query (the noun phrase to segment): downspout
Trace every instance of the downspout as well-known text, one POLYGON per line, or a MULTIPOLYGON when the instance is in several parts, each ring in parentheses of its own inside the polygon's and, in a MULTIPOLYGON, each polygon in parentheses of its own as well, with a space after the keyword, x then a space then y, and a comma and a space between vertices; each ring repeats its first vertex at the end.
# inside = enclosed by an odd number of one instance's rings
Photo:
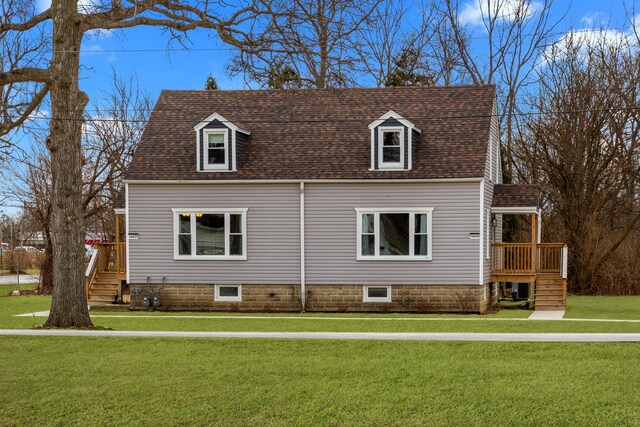
POLYGON ((305 186, 303 180, 300 183, 300 275, 301 273, 300 281, 301 303, 302 312, 306 311, 305 310, 306 302, 306 294, 305 271, 305 226, 304 215, 305 207, 304 205, 305 201, 304 194, 305 186))
POLYGON ((485 212, 484 205, 484 196, 485 198, 484 189, 485 183, 484 179, 480 181, 480 208, 479 212, 480 224, 479 261, 479 285, 484 285, 484 238, 484 213, 485 212))
POLYGON ((129 223, 129 217, 130 219, 129 211, 130 207, 129 198, 129 184, 125 182, 125 239, 126 247, 125 245, 126 267, 126 283, 129 284, 130 282, 130 253, 129 230, 130 230, 129 223))

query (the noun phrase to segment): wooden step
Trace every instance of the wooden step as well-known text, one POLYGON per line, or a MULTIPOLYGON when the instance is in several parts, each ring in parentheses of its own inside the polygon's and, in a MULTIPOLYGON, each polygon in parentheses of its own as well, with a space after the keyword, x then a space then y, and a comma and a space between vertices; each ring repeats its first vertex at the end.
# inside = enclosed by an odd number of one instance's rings
POLYGON ((539 306, 536 302, 535 308, 536 310, 541 311, 561 311, 566 309, 566 306, 561 304, 551 305, 539 306))
POLYGON ((90 295, 88 299, 90 301, 113 301, 115 297, 115 294, 114 296, 108 295, 90 295))
POLYGON ((102 290, 98 289, 96 290, 92 289, 89 293, 90 296, 113 296, 117 295, 117 290, 116 292, 109 290, 102 290))

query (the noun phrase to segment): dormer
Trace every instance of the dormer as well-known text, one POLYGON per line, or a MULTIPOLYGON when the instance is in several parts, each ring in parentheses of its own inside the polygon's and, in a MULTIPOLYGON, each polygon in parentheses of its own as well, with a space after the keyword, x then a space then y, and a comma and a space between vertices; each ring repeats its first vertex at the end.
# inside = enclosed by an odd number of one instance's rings
POLYGON ((197 155, 197 170, 200 172, 235 172, 237 169, 237 159, 240 152, 250 133, 250 132, 243 127, 228 120, 219 114, 214 113, 202 121, 194 127, 196 133, 197 155))
POLYGON ((395 112, 391 110, 369 125, 371 132, 371 166, 370 170, 410 170, 412 167, 413 143, 421 132, 415 125, 395 112))

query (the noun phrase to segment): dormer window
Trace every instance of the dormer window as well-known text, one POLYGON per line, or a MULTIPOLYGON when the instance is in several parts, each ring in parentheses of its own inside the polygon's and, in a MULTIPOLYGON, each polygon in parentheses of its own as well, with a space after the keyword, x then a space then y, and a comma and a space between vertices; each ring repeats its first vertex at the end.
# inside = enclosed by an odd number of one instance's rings
POLYGON ((235 172, 237 169, 237 162, 238 156, 251 133, 237 124, 232 122, 219 114, 214 113, 195 126, 196 138, 197 168, 198 172, 235 172))
POLYGON ((378 157, 382 160, 379 163, 382 168, 403 168, 404 162, 404 127, 384 127, 380 126, 378 129, 379 135, 378 140, 383 142, 377 146, 379 146, 379 153, 378 157))
POLYGON ((409 170, 412 168, 413 140, 417 138, 421 131, 412 123, 393 111, 389 111, 378 119, 369 125, 371 132, 371 166, 370 170, 409 170))
POLYGON ((229 157, 228 150, 229 146, 228 141, 228 130, 205 130, 204 133, 207 144, 206 151, 206 161, 203 168, 206 169, 219 169, 228 170, 228 161, 229 157))

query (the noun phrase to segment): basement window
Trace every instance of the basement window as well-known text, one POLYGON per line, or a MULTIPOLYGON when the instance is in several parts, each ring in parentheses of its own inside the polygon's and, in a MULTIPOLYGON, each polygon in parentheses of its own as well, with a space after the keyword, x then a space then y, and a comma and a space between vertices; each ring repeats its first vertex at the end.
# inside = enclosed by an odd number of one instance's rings
POLYGON ((242 285, 215 285, 215 293, 214 300, 217 301, 242 302, 242 285))
POLYGON ((363 295, 363 302, 391 302, 391 286, 364 286, 363 295))

